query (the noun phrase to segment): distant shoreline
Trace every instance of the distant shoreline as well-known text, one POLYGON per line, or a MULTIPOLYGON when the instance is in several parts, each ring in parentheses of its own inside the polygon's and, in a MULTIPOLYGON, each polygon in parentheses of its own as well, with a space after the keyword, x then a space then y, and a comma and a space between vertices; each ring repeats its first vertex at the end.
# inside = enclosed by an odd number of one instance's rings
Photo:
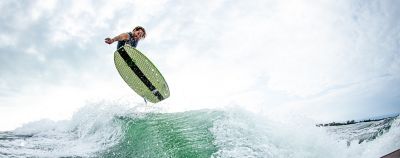
POLYGON ((368 119, 360 120, 361 121, 350 120, 343 122, 334 122, 326 123, 322 123, 315 125, 318 127, 335 126, 339 126, 355 124, 359 123, 368 122, 383 121, 381 120, 392 119, 397 118, 400 114, 394 114, 396 115, 392 115, 388 116, 388 115, 385 117, 377 117, 368 119))

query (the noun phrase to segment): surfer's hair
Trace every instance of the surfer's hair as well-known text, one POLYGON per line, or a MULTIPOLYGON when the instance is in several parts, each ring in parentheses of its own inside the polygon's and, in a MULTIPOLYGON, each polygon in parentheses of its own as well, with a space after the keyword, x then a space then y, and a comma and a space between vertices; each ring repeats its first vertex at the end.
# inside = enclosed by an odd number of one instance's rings
POLYGON ((143 36, 141 37, 145 38, 146 37, 146 33, 145 29, 141 26, 137 26, 132 30, 135 31, 142 30, 143 32, 143 36))

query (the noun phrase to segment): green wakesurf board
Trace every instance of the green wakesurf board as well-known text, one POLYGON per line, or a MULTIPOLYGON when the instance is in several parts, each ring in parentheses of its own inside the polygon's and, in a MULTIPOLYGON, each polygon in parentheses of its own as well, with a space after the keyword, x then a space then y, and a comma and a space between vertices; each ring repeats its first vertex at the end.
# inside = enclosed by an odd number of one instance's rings
POLYGON ((141 96, 148 101, 155 103, 162 101, 170 96, 169 88, 163 76, 151 61, 144 55, 136 49, 128 45, 125 45, 114 52, 114 59, 115 65, 119 73, 123 79, 137 94, 141 96))

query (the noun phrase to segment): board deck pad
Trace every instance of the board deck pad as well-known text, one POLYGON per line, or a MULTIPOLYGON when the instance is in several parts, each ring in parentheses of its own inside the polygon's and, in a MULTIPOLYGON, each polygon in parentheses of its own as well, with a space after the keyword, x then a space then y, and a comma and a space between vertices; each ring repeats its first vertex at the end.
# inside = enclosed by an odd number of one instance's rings
POLYGON ((115 65, 119 73, 123 79, 136 93, 152 103, 156 103, 168 98, 170 94, 168 86, 164 78, 159 71, 151 61, 144 55, 136 49, 128 45, 125 45, 114 52, 114 59, 115 65))

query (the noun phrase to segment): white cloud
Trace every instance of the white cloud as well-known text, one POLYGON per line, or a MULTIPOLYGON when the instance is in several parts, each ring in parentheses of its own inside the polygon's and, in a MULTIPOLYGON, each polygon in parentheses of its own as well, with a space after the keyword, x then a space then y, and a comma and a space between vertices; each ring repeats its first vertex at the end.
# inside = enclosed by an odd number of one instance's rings
POLYGON ((400 109, 398 96, 399 90, 392 86, 399 83, 399 78, 388 76, 376 78, 348 86, 337 88, 323 95, 320 95, 305 99, 288 102, 278 107, 274 107, 276 111, 280 111, 284 113, 294 113, 303 115, 313 119, 313 120, 321 122, 342 121, 354 119, 363 119, 372 116, 381 116, 381 115, 398 113, 400 109))
POLYGON ((2 32, 1 34, 0 32, 0 40, 4 42, 0 42, 0 46, 2 47, 15 46, 17 42, 17 41, 16 37, 10 34, 2 32))
POLYGON ((31 14, 30 12, 31 18, 29 18, 33 20, 33 21, 37 20, 42 17, 45 16, 49 16, 47 15, 51 13, 55 11, 54 10, 56 6, 57 1, 51 0, 36 0, 38 1, 34 1, 34 3, 31 8, 31 14))

